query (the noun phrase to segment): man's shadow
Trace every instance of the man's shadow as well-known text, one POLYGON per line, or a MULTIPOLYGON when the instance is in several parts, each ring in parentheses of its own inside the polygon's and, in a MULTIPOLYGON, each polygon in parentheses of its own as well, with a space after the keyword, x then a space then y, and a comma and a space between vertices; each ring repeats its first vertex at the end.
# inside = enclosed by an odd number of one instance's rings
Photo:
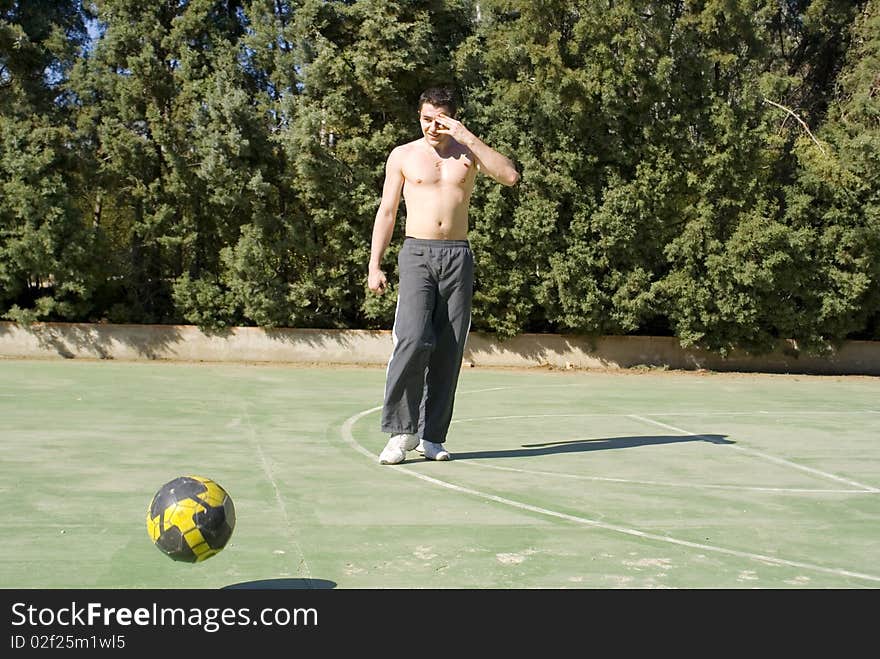
POLYGON ((516 449, 463 452, 459 451, 453 452, 453 459, 458 460, 498 458, 517 458, 605 450, 614 450, 656 445, 698 441, 727 446, 736 442, 726 439, 727 435, 707 434, 703 435, 651 435, 569 440, 565 441, 524 444, 516 449))

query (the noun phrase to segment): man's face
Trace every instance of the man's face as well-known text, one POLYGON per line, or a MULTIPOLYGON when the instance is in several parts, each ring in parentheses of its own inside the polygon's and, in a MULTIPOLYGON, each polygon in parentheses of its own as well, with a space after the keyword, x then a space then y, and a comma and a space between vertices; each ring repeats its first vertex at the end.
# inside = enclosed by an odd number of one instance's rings
POLYGON ((427 102, 423 104, 419 114, 419 118, 422 131, 428 144, 435 146, 440 144, 449 139, 448 135, 439 133, 439 129, 443 124, 439 122, 438 117, 441 113, 451 117, 452 115, 448 107, 442 106, 435 106, 427 102))

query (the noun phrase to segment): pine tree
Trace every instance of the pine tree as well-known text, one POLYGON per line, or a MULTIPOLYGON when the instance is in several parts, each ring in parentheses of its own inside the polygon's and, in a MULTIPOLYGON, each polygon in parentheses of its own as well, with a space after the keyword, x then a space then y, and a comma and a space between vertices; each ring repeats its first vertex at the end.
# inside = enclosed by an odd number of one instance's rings
POLYGON ((717 328, 714 321, 702 329, 688 325, 714 303, 713 288, 705 286, 706 261, 730 238, 741 214, 765 206, 762 146, 766 131, 754 86, 765 47, 755 25, 761 20, 760 3, 736 2, 659 3, 637 0, 602 3, 565 1, 533 3, 508 0, 482 3, 481 31, 458 56, 473 74, 471 95, 485 108, 479 119, 499 144, 509 144, 523 168, 524 180, 515 195, 476 196, 476 240, 494 259, 485 269, 476 300, 478 325, 508 336, 528 328, 596 334, 668 331, 671 324, 681 328, 691 344, 717 328), (694 266, 676 262, 691 259, 694 266))
POLYGON ((808 293, 800 302, 805 347, 835 344, 846 338, 880 339, 880 157, 880 2, 872 0, 865 4, 851 28, 851 42, 835 88, 827 120, 813 136, 800 134, 795 149, 799 164, 797 179, 788 189, 787 216, 793 227, 810 235, 809 253, 810 267, 806 271, 804 288, 808 293))
POLYGON ((22 322, 77 318, 88 312, 94 284, 90 249, 91 236, 76 205, 74 185, 68 175, 75 166, 71 151, 71 105, 63 87, 75 58, 87 39, 84 18, 77 1, 53 2, 34 0, 27 2, 0 2, 0 175, 0 316, 22 322))
MULTIPOLYGON (((237 233, 242 213, 247 216, 236 186, 253 176, 254 154, 260 150, 259 129, 253 127, 248 91, 242 92, 236 45, 243 30, 239 3, 202 1, 144 3, 133 0, 101 0, 97 17, 104 29, 88 58, 82 62, 72 89, 82 99, 81 140, 94 149, 94 198, 98 200, 95 222, 102 227, 113 249, 108 279, 124 284, 115 294, 124 296, 107 313, 112 321, 179 322, 189 314, 194 321, 188 282, 196 288, 217 276, 219 252, 237 233)), ((204 306, 219 305, 227 313, 229 305, 207 298, 204 306)))

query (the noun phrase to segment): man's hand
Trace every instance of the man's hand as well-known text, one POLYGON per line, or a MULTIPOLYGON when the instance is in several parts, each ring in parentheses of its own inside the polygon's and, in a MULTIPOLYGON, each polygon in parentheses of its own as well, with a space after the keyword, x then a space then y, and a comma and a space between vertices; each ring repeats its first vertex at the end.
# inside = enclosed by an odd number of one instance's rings
POLYGON ((439 125, 438 132, 449 136, 469 149, 476 159, 479 170, 487 174, 497 181, 507 186, 512 186, 520 180, 520 176, 512 161, 485 144, 465 127, 462 123, 442 113, 436 114, 436 120, 439 125))
POLYGON ((381 295, 387 290, 387 280, 384 272, 379 269, 370 269, 368 276, 368 287, 373 292, 381 295))
POLYGON ((457 120, 440 112, 436 117, 439 124, 438 132, 442 134, 448 135, 464 146, 471 147, 476 138, 462 123, 457 120))

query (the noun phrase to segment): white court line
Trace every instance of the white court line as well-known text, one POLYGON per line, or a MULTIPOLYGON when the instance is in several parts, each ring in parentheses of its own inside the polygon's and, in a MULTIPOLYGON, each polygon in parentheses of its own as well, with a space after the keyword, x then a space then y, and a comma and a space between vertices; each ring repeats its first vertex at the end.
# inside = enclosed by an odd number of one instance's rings
MULTIPOLYGON (((754 488, 739 486, 705 485, 701 487, 750 490, 790 492, 856 492, 879 493, 880 489, 854 481, 826 472, 808 467, 749 448, 731 443, 730 447, 791 468, 807 472, 820 477, 845 483, 859 489, 853 490, 801 490, 790 488, 754 488)), ((649 415, 667 416, 671 415, 686 416, 750 416, 771 414, 775 416, 786 415, 802 416, 810 411, 791 411, 783 413, 760 411, 758 412, 691 412, 671 413, 653 412, 642 415, 636 414, 624 414, 629 418, 675 431, 683 435, 712 440, 705 435, 692 433, 683 429, 646 418, 649 415)), ((537 418, 578 418, 619 417, 621 413, 602 413, 554 414, 530 415, 512 415, 464 418, 453 420, 452 423, 460 423, 537 418)), ((812 412, 816 414, 844 415, 873 414, 873 410, 863 411, 831 412, 812 412)), ((619 482, 626 482, 687 487, 695 487, 695 484, 653 483, 648 481, 622 480, 619 482)), ((487 465, 472 465, 482 467, 487 465)))
MULTIPOLYGON (((465 394, 482 393, 496 391, 502 391, 507 390, 515 388, 513 387, 502 386, 504 387, 496 387, 464 391, 460 393, 465 394)), ((9 395, 14 395, 13 393, 9 395)))
POLYGON ((450 423, 462 423, 478 421, 485 421, 506 420, 532 418, 548 418, 571 417, 579 418, 582 417, 586 418, 591 417, 611 417, 620 416, 620 413, 610 412, 605 413, 588 413, 566 414, 540 414, 520 415, 486 416, 455 419, 450 423))
POLYGON ((877 414, 878 412, 871 410, 781 410, 777 411, 761 410, 751 412, 666 412, 652 412, 647 414, 670 416, 750 416, 761 415, 784 416, 857 416, 868 414, 877 414))
MULTIPOLYGON (((252 425, 246 403, 243 412, 245 424, 251 444, 255 447, 262 469, 273 489, 274 497, 283 517, 286 529, 292 529, 291 521, 276 481, 252 425)), ((313 587, 311 571, 302 548, 296 539, 297 533, 288 534, 289 540, 299 553, 300 559, 300 566, 304 567, 305 579, 309 587, 313 587)))
MULTIPOLYGON (((880 492, 880 489, 838 476, 834 474, 809 467, 753 449, 733 444, 726 444, 725 447, 741 451, 756 456, 760 458, 831 480, 841 482, 873 493, 880 492)), ((628 417, 656 426, 675 431, 684 435, 711 439, 705 435, 695 434, 680 428, 634 414, 629 414, 628 417)))
MULTIPOLYGON (((643 416, 676 416, 699 417, 752 416, 794 416, 799 417, 811 415, 842 416, 857 416, 867 414, 876 414, 880 413, 871 410, 861 411, 797 411, 797 410, 773 412, 762 410, 761 411, 745 412, 729 411, 731 412, 705 411, 683 412, 665 412, 661 411, 643 412, 643 416)), ((602 413, 550 414, 538 415, 509 415, 501 416, 469 417, 452 420, 452 423, 459 423, 492 420, 507 420, 528 418, 567 417, 577 418, 614 417, 624 415, 635 416, 624 412, 606 412, 602 413)))
POLYGON ((783 488, 697 483, 684 483, 591 476, 587 476, 562 472, 554 472, 524 469, 487 464, 483 464, 465 459, 459 463, 468 466, 527 474, 557 477, 579 480, 668 487, 707 489, 717 489, 739 491, 748 491, 769 492, 787 494, 847 494, 872 493, 877 491, 861 489, 821 489, 799 488, 783 488))
MULTIPOLYGON (((793 567, 840 576, 880 582, 880 576, 854 572, 841 568, 831 568, 754 553, 677 539, 669 536, 663 536, 587 518, 567 514, 453 484, 416 471, 402 464, 397 465, 381 465, 381 469, 394 469, 401 473, 447 489, 466 494, 518 509, 641 538, 717 553, 778 565, 793 567)), ((380 405, 363 411, 350 417, 343 423, 341 431, 343 439, 356 450, 378 465, 377 457, 356 441, 352 431, 354 424, 363 417, 382 409, 380 405)), ((454 469, 454 460, 446 465, 454 469)))
MULTIPOLYGON (((641 412, 647 416, 746 416, 763 415, 786 416, 824 415, 839 416, 856 416, 866 414, 880 414, 880 410, 781 410, 777 411, 760 410, 756 411, 685 411, 667 412, 663 411, 649 412, 641 412)), ((507 386, 461 391, 461 394, 469 394, 522 389, 571 387, 588 386, 582 383, 570 383, 566 384, 526 385, 516 387, 512 386, 507 386)), ((526 418, 540 415, 526 415, 524 416, 506 416, 467 418, 457 420, 460 422, 487 419, 503 419, 526 418)), ((615 416, 621 414, 616 412, 603 413, 558 415, 543 415, 544 416, 570 416, 574 417, 615 416)))

